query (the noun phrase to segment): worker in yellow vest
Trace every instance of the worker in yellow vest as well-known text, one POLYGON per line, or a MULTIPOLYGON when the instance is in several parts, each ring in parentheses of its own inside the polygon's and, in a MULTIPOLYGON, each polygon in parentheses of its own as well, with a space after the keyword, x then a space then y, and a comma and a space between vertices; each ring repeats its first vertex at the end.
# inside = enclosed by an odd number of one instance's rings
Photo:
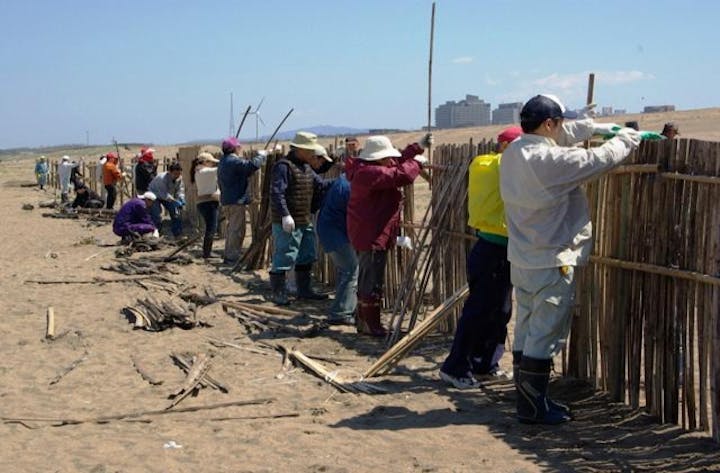
POLYGON ((510 266, 507 260, 507 232, 503 204, 500 194, 499 171, 501 154, 508 145, 523 133, 519 126, 513 126, 502 131, 498 136, 495 152, 475 157, 469 167, 468 204, 469 217, 468 225, 475 229, 478 239, 467 259, 466 267, 468 284, 470 290, 459 321, 451 350, 440 370, 440 379, 459 389, 477 388, 480 384, 476 376, 502 376, 506 374, 499 369, 499 360, 503 356, 508 323, 511 317, 511 295, 510 266))

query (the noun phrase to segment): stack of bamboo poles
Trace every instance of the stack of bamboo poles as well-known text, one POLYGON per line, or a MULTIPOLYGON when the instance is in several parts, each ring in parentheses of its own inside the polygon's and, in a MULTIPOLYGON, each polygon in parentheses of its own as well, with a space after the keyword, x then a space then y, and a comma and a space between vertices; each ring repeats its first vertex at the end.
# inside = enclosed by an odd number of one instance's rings
MULTIPOLYGON (((403 321, 407 311, 411 314, 407 329, 412 330, 425 303, 425 294, 428 289, 432 290, 432 305, 438 306, 465 284, 465 264, 468 248, 468 242, 472 237, 466 233, 467 227, 466 203, 467 199, 467 171, 469 163, 477 154, 479 148, 484 152, 488 149, 475 146, 471 143, 460 146, 453 145, 438 147, 434 152, 434 170, 431 201, 423 219, 417 238, 414 252, 404 269, 405 276, 398 287, 395 300, 389 339, 390 344, 397 342, 403 329, 403 321)), ((452 320, 456 320, 459 309, 455 308, 452 320)))
POLYGON ((271 170, 276 160, 283 156, 279 153, 268 155, 266 165, 255 173, 250 180, 250 193, 253 201, 248 205, 250 213, 251 237, 251 243, 233 270, 243 267, 250 269, 259 269, 268 265, 272 249, 270 245, 271 235, 271 213, 270 200, 271 170))

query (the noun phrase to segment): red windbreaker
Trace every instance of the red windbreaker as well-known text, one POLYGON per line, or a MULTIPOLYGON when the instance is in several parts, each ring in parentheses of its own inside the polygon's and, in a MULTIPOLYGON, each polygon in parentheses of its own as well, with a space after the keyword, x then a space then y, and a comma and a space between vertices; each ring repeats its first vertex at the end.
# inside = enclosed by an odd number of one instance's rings
POLYGON ((424 149, 415 143, 405 148, 400 156, 391 167, 386 167, 356 158, 347 158, 346 163, 346 175, 351 184, 351 190, 347 213, 347 225, 348 235, 352 245, 357 251, 386 250, 394 246, 398 233, 402 195, 399 187, 411 184, 420 173, 421 166, 413 157, 423 153, 424 149))

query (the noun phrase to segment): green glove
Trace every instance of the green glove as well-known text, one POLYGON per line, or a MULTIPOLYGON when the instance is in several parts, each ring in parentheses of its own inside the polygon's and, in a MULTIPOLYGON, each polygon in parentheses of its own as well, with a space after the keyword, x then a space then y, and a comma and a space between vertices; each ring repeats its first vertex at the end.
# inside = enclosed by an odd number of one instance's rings
MULTIPOLYGON (((649 131, 640 131, 640 135, 643 141, 644 140, 652 141, 657 140, 663 140, 667 138, 665 136, 655 132, 649 131)), ((606 140, 613 138, 615 136, 615 133, 603 135, 603 139, 606 140)), ((615 132, 619 131, 622 127, 617 126, 612 128, 612 131, 615 132)))

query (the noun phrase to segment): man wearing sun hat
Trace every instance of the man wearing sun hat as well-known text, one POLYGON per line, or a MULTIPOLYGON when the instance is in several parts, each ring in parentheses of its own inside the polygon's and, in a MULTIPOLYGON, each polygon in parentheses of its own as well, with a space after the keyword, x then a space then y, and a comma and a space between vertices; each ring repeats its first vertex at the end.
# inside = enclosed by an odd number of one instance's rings
POLYGON ((317 165, 316 151, 320 148, 315 134, 301 131, 296 134, 290 145, 290 151, 287 156, 277 160, 271 171, 271 188, 270 194, 272 222, 273 248, 274 248, 270 276, 272 291, 271 300, 279 305, 289 304, 286 285, 286 272, 294 267, 296 276, 297 290, 297 298, 302 299, 318 300, 327 298, 327 295, 316 293, 311 286, 311 268, 316 258, 315 249, 315 239, 311 216, 313 193, 322 191, 332 183, 321 179, 313 170, 313 165, 317 165))
POLYGON ((148 209, 153 205, 157 198, 153 192, 148 191, 132 199, 128 200, 120 209, 116 215, 113 222, 113 232, 122 238, 124 242, 128 242, 139 236, 148 235, 159 236, 158 231, 153 222, 148 209))
POLYGON ((470 291, 457 326, 451 350, 440 370, 440 379, 459 389, 474 388, 481 386, 474 376, 500 376, 504 374, 499 367, 499 362, 504 352, 505 340, 507 336, 507 325, 511 316, 511 295, 510 268, 507 258, 507 231, 500 192, 499 171, 501 154, 507 146, 522 134, 521 126, 512 126, 501 131, 497 137, 495 152, 478 156, 473 159, 468 170, 468 226, 474 229, 478 239, 467 258, 467 279, 470 291))
POLYGON ((581 188, 582 184, 607 172, 622 162, 641 143, 641 135, 635 129, 623 128, 600 147, 586 149, 572 145, 593 136, 610 134, 617 125, 596 123, 590 119, 565 122, 566 118, 575 118, 576 114, 567 111, 558 98, 552 95, 536 95, 523 106, 520 116, 524 134, 504 151, 500 166, 500 188, 505 210, 508 235, 508 258, 511 264, 511 280, 515 290, 517 309, 513 349, 513 363, 516 367, 517 415, 519 420, 526 423, 557 424, 571 420, 569 408, 548 398, 547 390, 553 357, 564 347, 569 333, 575 289, 575 267, 587 263, 592 247, 592 227, 586 198, 581 188))
POLYGON ((220 190, 220 202, 227 221, 224 256, 224 263, 229 264, 235 264, 240 257, 246 230, 246 206, 250 200, 247 192, 250 176, 263 166, 266 160, 267 152, 259 151, 257 156, 251 159, 242 158, 240 152, 242 146, 235 136, 224 139, 221 146, 223 154, 217 166, 217 177, 220 190))
POLYGON ((428 160, 421 154, 432 142, 432 135, 427 134, 422 145, 413 142, 400 153, 386 136, 374 136, 367 139, 364 148, 357 158, 347 158, 346 163, 346 175, 351 184, 351 188, 347 211, 347 229, 351 245, 359 252, 358 302, 355 320, 358 332, 379 337, 387 334, 380 321, 382 300, 384 289, 384 275, 388 250, 394 246, 398 235, 402 194, 399 187, 411 184, 419 174, 423 163, 428 160))

